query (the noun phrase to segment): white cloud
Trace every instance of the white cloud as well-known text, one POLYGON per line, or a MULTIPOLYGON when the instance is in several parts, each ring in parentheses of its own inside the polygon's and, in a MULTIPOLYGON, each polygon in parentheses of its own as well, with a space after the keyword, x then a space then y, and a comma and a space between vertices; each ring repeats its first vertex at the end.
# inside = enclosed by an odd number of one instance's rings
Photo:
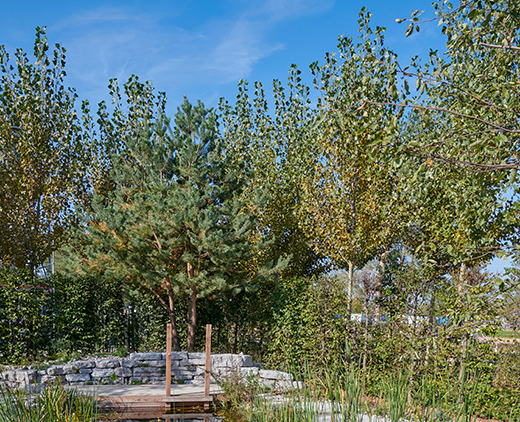
POLYGON ((332 7, 333 0, 269 0, 253 7, 248 4, 246 10, 238 10, 235 19, 210 16, 200 20, 195 28, 185 29, 182 15, 165 17, 164 13, 156 14, 123 8, 97 8, 72 16, 49 28, 63 43, 68 50, 67 61, 68 83, 77 87, 81 94, 94 100, 106 97, 106 87, 110 78, 118 78, 122 83, 132 74, 138 75, 141 80, 152 80, 158 90, 170 92, 196 85, 208 89, 249 77, 256 64, 264 58, 284 48, 280 42, 267 42, 270 31, 283 20, 306 14, 317 13, 332 7))

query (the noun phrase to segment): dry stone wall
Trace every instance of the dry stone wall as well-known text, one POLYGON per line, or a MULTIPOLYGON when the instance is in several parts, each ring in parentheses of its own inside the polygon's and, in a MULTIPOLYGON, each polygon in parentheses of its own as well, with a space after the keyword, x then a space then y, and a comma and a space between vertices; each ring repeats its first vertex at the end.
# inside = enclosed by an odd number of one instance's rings
MULTIPOLYGON (((57 382, 67 385, 104 384, 166 384, 166 353, 133 353, 124 358, 86 359, 59 365, 52 365, 45 369, 37 370, 32 368, 8 370, 0 374, 0 381, 11 388, 26 388, 34 386, 42 386, 57 382)), ((211 381, 215 383, 215 378, 228 376, 231 372, 237 372, 245 376, 253 376, 266 385, 278 388, 286 388, 293 385, 293 376, 287 373, 260 369, 260 365, 253 363, 252 356, 241 354, 211 354, 211 381)), ((172 381, 180 383, 204 383, 205 353, 172 352, 171 358, 172 368, 172 381)))

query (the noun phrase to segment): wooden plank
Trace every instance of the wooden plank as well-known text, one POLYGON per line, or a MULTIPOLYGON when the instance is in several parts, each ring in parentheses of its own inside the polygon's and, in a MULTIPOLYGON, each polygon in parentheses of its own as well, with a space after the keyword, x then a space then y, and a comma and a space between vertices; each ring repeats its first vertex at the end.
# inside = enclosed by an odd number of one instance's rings
POLYGON ((170 397, 158 396, 108 396, 100 397, 98 403, 98 408, 102 411, 119 410, 125 413, 132 412, 163 412, 169 409, 181 408, 202 407, 209 410, 211 404, 214 400, 213 396, 193 395, 179 395, 170 397))
POLYGON ((113 418, 117 416, 117 420, 159 420, 163 419, 164 410, 160 409, 150 410, 139 410, 135 411, 127 410, 129 411, 118 412, 117 415, 114 415, 113 411, 104 413, 102 412, 98 413, 98 417, 102 417, 106 415, 108 417, 105 419, 101 419, 109 421, 115 420, 113 418))
POLYGON ((215 415, 212 413, 198 413, 180 412, 178 413, 164 413, 160 416, 164 419, 199 419, 212 417, 215 415))
POLYGON ((207 323, 206 328, 206 333, 205 356, 205 366, 204 389, 204 395, 209 397, 210 389, 210 382, 211 360, 211 343, 212 325, 207 323))
POLYGON ((204 396, 206 395, 179 395, 177 396, 163 397, 162 401, 166 403, 204 403, 213 402, 214 399, 212 395, 204 396))
POLYGON ((102 402, 122 402, 120 403, 129 402, 144 402, 142 403, 151 402, 156 402, 161 403, 164 396, 158 395, 150 395, 146 396, 142 395, 134 396, 123 396, 111 395, 109 396, 98 396, 98 400, 102 402))
POLYGON ((166 397, 171 396, 171 357, 172 335, 172 330, 171 323, 167 323, 167 332, 166 355, 166 389, 165 393, 166 397))

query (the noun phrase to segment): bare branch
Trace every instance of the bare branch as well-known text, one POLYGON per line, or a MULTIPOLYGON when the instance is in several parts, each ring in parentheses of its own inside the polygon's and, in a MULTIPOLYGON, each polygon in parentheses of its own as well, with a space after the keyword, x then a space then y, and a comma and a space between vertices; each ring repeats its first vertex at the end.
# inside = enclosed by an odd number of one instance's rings
POLYGON ((483 43, 478 44, 480 45, 491 48, 494 48, 506 50, 513 50, 520 51, 520 47, 511 45, 508 46, 500 45, 485 43, 481 42, 483 43))

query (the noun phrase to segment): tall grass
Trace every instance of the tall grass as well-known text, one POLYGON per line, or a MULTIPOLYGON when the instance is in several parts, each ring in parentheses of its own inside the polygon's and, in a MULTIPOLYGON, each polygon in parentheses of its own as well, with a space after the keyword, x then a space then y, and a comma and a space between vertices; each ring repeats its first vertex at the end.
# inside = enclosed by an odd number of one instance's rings
MULTIPOLYGON (((318 375, 312 372, 307 365, 292 370, 306 383, 304 387, 280 395, 260 394, 258 388, 252 388, 244 378, 234 385, 228 382, 225 390, 231 393, 235 400, 229 404, 226 420, 256 422, 305 422, 329 420, 335 422, 383 421, 388 422, 408 421, 421 422, 471 422, 476 420, 477 408, 477 381, 464 382, 462 391, 457 383, 450 384, 448 379, 444 380, 425 379, 415 385, 411 392, 409 381, 412 376, 404 372, 389 375, 378 383, 379 397, 370 397, 365 394, 363 387, 365 374, 353 365, 346 364, 343 368, 326 369, 318 375), (247 389, 247 405, 236 399, 242 396, 247 389)), ((520 422, 520 409, 511 409, 509 416, 500 419, 509 422, 520 422)))
POLYGON ((0 422, 93 422, 97 420, 97 403, 95 397, 82 394, 73 389, 65 389, 57 383, 43 389, 41 393, 32 395, 23 390, 12 390, 4 386, 0 387, 0 422))

